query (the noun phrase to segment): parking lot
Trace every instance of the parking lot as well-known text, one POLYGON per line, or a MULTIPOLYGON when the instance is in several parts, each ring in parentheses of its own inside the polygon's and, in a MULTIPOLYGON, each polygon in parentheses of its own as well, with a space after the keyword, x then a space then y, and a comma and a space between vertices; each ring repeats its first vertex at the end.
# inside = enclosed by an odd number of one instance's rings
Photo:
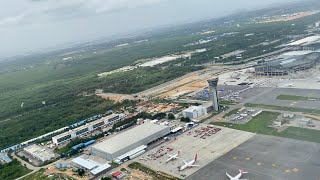
POLYGON ((234 176, 239 173, 238 169, 243 169, 249 172, 242 177, 242 179, 259 180, 300 180, 302 179, 315 180, 320 178, 319 165, 320 158, 319 154, 320 148, 320 144, 270 136, 256 135, 256 136, 247 141, 221 157, 202 168, 196 173, 193 174, 186 179, 191 180, 206 180, 210 179, 225 180, 229 180, 225 173, 227 172, 231 175, 234 176))
POLYGON ((204 125, 200 125, 192 130, 186 132, 174 139, 165 143, 160 147, 155 148, 149 151, 144 155, 139 157, 139 162, 154 169, 182 178, 190 175, 196 171, 203 167, 215 159, 225 154, 231 150, 249 139, 255 135, 252 133, 239 131, 223 127, 212 127, 208 128, 208 126, 204 125), (183 171, 179 171, 178 168, 183 165, 184 165, 183 160, 187 161, 194 159, 195 154, 198 154, 198 160, 195 164, 201 166, 186 169, 183 171), (170 157, 165 154, 175 155, 179 150, 181 150, 179 158, 166 163, 166 160, 170 157), (222 130, 217 130, 219 128, 222 130))

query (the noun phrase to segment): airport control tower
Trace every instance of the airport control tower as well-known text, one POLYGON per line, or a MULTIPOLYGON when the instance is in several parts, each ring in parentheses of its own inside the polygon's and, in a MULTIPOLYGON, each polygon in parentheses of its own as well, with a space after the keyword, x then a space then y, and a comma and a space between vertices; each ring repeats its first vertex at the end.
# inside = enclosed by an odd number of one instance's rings
POLYGON ((219 78, 216 78, 208 80, 209 87, 210 89, 211 99, 213 103, 213 110, 215 111, 219 111, 219 107, 220 109, 219 104, 217 91, 218 79, 219 78))

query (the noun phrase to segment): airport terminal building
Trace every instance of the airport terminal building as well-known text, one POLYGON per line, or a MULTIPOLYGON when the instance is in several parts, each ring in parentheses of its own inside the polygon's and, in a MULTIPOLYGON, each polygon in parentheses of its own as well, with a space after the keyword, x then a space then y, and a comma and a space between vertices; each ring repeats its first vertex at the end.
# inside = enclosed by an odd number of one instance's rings
POLYGON ((92 147, 92 154, 108 160, 116 160, 120 162, 126 161, 128 158, 133 157, 144 152, 148 144, 161 138, 171 133, 170 132, 170 127, 151 123, 146 122, 146 123, 137 126, 133 128, 104 141, 93 146, 92 147))
POLYGON ((302 71, 313 68, 320 63, 320 54, 319 52, 307 51, 292 51, 294 52, 285 53, 276 59, 260 64, 259 65, 255 67, 255 74, 258 76, 286 76, 290 74, 290 73, 294 73, 298 71, 302 71))

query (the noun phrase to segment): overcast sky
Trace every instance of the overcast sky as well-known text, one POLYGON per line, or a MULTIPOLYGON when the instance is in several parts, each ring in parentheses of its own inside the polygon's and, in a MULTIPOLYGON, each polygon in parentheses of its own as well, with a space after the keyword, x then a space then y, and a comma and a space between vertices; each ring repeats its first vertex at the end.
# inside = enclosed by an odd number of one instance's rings
POLYGON ((275 3, 293 2, 297 0, 0 0, 0 40, 1 44, 0 51, 0 56, 5 56, 32 50, 54 46, 63 43, 83 41, 105 37, 150 27, 154 27, 162 25, 169 25, 223 16, 230 14, 236 11, 249 10, 269 6, 275 3))

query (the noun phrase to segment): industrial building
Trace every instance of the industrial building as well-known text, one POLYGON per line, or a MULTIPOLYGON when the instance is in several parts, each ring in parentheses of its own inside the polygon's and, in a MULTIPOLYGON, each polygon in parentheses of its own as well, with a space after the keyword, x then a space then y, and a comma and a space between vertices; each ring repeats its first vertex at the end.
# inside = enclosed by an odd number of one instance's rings
POLYGON ((23 150, 29 155, 38 160, 42 162, 45 162, 50 160, 54 158, 55 158, 55 154, 52 152, 47 151, 45 148, 35 144, 24 148, 23 150))
POLYGON ((96 176, 100 175, 105 172, 110 170, 112 168, 110 164, 106 163, 104 164, 100 164, 92 160, 83 158, 82 157, 78 157, 74 159, 73 158, 72 163, 78 168, 80 168, 85 170, 91 173, 91 175, 96 176))
POLYGON ((292 50, 304 50, 302 51, 308 50, 315 51, 320 49, 320 36, 318 35, 314 35, 316 36, 312 36, 306 37, 304 38, 290 43, 285 45, 285 46, 290 48, 292 50))
POLYGON ((3 154, 0 153, 0 165, 1 163, 1 162, 8 163, 10 163, 12 160, 8 157, 3 154))
POLYGON ((182 115, 186 118, 187 117, 191 119, 191 120, 194 119, 195 119, 207 114, 207 108, 206 108, 202 106, 192 106, 182 111, 182 115))
POLYGON ((95 121, 91 122, 87 124, 74 129, 70 130, 67 132, 60 134, 51 138, 54 144, 58 145, 64 142, 72 139, 87 133, 92 131, 98 128, 103 126, 112 124, 120 121, 124 119, 126 115, 122 114, 113 114, 99 119, 95 121))
POLYGON ((144 123, 113 137, 102 142, 92 146, 92 154, 108 160, 113 160, 118 159, 118 162, 125 161, 129 158, 134 158, 135 155, 145 151, 147 145, 169 134, 170 134, 170 127, 149 123, 144 123))
POLYGON ((211 100, 213 104, 212 107, 213 105, 213 110, 215 111, 219 111, 220 109, 218 95, 218 89, 217 91, 218 81, 220 79, 216 78, 213 78, 215 79, 211 79, 207 81, 209 85, 211 97, 211 100))
POLYGON ((319 63, 320 59, 320 53, 318 52, 306 51, 295 51, 283 54, 275 59, 261 64, 255 67, 255 74, 258 76, 286 76, 292 73, 309 69, 314 67, 319 63))

